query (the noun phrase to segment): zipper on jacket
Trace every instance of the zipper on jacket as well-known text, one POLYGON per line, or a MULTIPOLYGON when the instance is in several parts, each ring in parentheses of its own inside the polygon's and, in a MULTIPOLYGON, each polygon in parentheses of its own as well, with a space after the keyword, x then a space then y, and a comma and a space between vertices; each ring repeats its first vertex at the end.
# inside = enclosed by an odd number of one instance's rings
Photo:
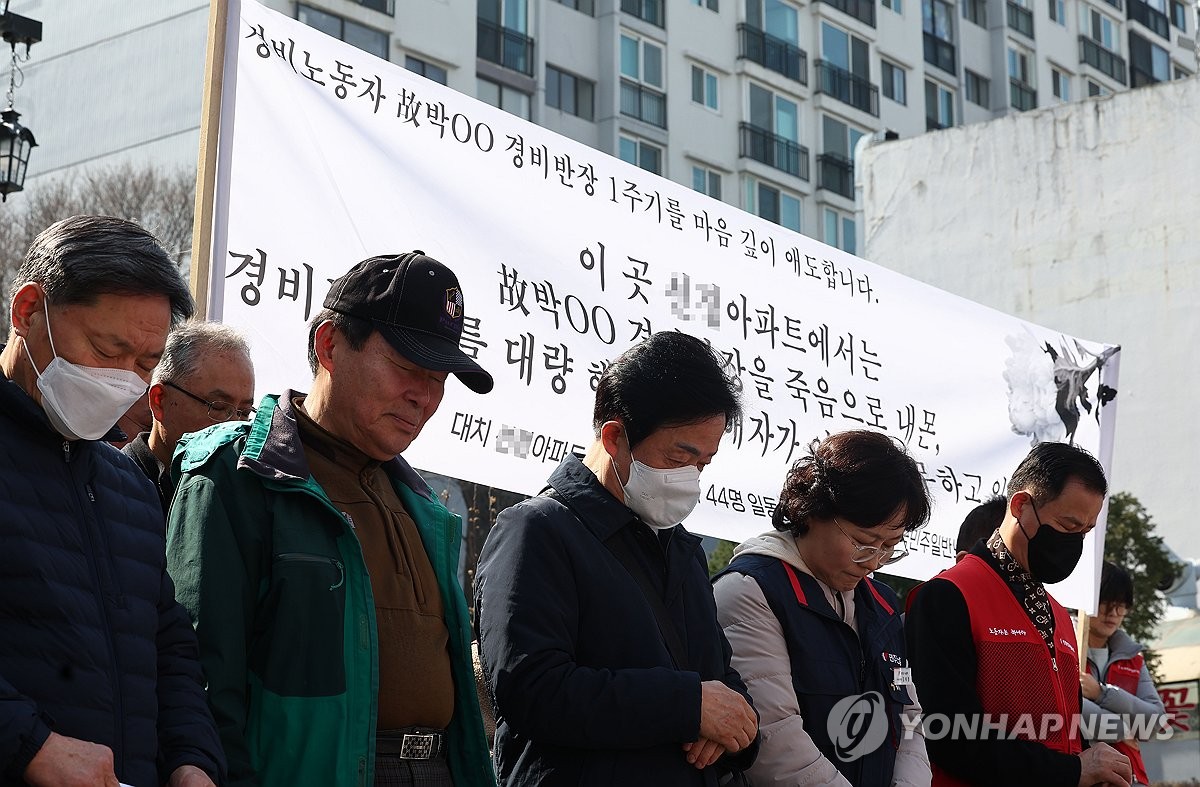
POLYGON ((64 457, 64 462, 69 464, 71 460, 71 445, 70 441, 63 440, 62 449, 64 457))
POLYGON ((276 555, 277 560, 289 562, 305 562, 318 563, 332 566, 337 569, 338 575, 337 581, 328 588, 331 591, 335 590, 343 585, 345 580, 345 572, 343 563, 337 559, 323 556, 305 553, 281 553, 276 555))

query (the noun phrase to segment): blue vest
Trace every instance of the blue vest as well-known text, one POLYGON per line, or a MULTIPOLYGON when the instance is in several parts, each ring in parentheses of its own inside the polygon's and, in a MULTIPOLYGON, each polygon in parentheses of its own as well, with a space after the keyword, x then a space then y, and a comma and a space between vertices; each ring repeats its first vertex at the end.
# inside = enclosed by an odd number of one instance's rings
MULTIPOLYGON (((791 663, 792 679, 805 729, 824 756, 856 787, 888 787, 891 783, 897 749, 904 729, 900 722, 900 713, 911 700, 906 685, 895 685, 895 669, 907 666, 899 603, 892 589, 865 578, 854 590, 858 634, 835 613, 815 579, 776 558, 754 554, 738 556, 722 574, 736 572, 755 579, 782 628, 791 663), (848 739, 841 735, 836 743, 829 735, 829 717, 839 700, 877 691, 884 702, 870 706, 874 713, 886 712, 887 734, 882 743, 867 753, 844 760, 838 756, 839 743, 844 752, 848 739)), ((860 711, 869 703, 856 704, 860 711)), ((841 717, 834 724, 843 727, 841 717)))

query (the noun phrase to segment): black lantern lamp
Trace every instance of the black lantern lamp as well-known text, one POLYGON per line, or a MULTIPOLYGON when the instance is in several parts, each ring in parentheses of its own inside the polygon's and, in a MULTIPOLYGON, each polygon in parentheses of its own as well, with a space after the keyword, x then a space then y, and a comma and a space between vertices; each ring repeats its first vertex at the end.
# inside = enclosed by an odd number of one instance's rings
POLYGON ((25 44, 27 60, 30 47, 41 40, 42 26, 40 22, 7 11, 7 2, 0 18, 0 34, 11 47, 12 57, 9 88, 7 94, 7 107, 0 115, 0 201, 6 201, 7 194, 22 191, 31 149, 37 145, 32 132, 18 123, 19 113, 14 110, 13 101, 19 71, 17 51, 18 44, 25 44))

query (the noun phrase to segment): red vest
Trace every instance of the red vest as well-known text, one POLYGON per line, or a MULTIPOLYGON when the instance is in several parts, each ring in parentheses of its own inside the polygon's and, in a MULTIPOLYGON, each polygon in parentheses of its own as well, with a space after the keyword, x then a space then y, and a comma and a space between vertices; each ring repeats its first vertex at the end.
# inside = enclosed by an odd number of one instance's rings
MULTIPOLYGON (((1136 697, 1144 660, 1143 654, 1139 653, 1131 658, 1114 661, 1109 664, 1102 682, 1116 687, 1136 697)), ((1140 750, 1123 741, 1112 743, 1114 747, 1129 758, 1135 780, 1141 784, 1150 784, 1140 750)), ((1091 662, 1088 661, 1088 672, 1098 678, 1091 662)))
MULTIPOLYGON (((966 604, 977 655, 976 689, 985 714, 995 723, 1007 713, 1007 730, 1016 738, 1040 742, 1052 750, 1073 755, 1083 751, 1076 721, 1080 710, 1079 660, 1073 623, 1067 611, 1052 598, 1048 597, 1055 619, 1054 631, 1055 655, 1053 660, 1045 642, 1006 582, 979 556, 968 555, 960 563, 937 576, 953 583, 960 591, 966 604)), ((934 787, 969 784, 948 774, 934 763, 932 767, 934 787)))

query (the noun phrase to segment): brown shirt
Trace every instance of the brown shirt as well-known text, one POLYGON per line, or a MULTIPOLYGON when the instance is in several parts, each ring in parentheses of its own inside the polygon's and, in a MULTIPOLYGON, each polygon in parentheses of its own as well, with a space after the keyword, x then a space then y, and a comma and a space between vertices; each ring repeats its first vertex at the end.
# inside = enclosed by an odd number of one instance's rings
POLYGON ((346 514, 359 540, 369 575, 374 598, 379 645, 378 729, 382 731, 411 726, 447 728, 453 712, 454 690, 443 606, 435 574, 412 517, 407 513, 381 464, 318 425, 302 410, 302 399, 296 399, 297 424, 311 473, 338 509, 346 514))

